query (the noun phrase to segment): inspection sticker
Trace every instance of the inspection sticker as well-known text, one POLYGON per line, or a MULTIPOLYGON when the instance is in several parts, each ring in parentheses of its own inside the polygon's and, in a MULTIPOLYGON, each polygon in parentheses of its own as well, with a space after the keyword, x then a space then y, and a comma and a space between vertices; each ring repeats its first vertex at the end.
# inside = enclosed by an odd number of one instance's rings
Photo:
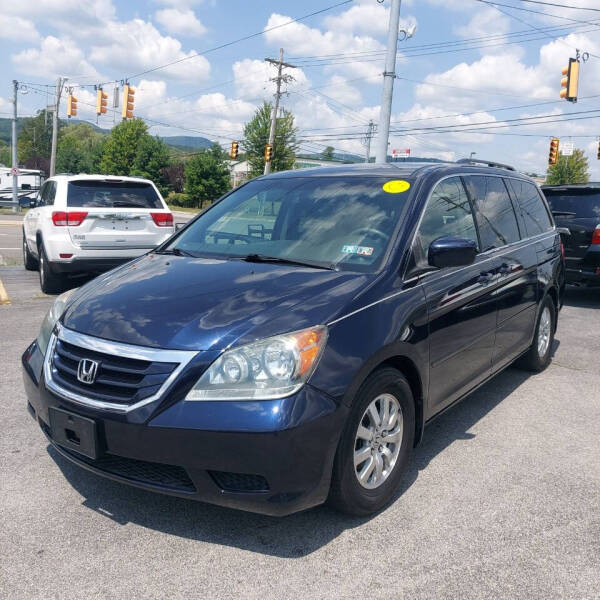
POLYGON ((383 184, 382 188, 385 192, 394 194, 406 192, 410 187, 410 182, 403 180, 392 180, 383 184))
POLYGON ((347 254, 354 254, 366 256, 370 256, 373 254, 374 248, 370 247, 353 245, 344 245, 342 249, 342 253, 347 254))

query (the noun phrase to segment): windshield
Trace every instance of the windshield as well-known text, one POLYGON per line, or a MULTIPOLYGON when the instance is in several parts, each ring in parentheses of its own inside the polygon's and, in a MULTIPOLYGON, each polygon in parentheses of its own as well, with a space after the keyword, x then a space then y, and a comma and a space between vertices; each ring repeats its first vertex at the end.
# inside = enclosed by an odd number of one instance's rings
POLYGON ((255 256, 282 259, 329 267, 367 272, 375 271, 380 265, 393 238, 410 194, 410 181, 386 187, 392 192, 385 192, 383 187, 391 178, 352 177, 303 177, 277 178, 253 181, 235 191, 204 214, 163 250, 179 250, 196 256, 241 258, 255 256))
POLYGON ((553 212, 563 213, 578 218, 600 218, 600 189, 596 188, 591 189, 551 190, 543 190, 546 197, 553 212))
POLYGON ((68 182, 67 207, 128 208, 163 209, 162 204, 153 186, 149 183, 137 182, 111 182, 86 180, 68 182))

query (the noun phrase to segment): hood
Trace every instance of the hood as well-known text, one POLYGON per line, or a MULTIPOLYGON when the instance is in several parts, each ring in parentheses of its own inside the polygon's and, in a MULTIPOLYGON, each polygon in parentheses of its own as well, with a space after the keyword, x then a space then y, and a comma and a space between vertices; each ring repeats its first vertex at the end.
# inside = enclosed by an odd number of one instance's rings
POLYGON ((329 322, 373 279, 375 275, 323 270, 271 263, 249 263, 245 261, 182 257, 167 255, 149 254, 137 260, 98 278, 81 288, 63 313, 62 322, 67 328, 97 337, 131 344, 161 348, 193 350, 220 350, 234 343, 247 343, 257 339, 329 322))

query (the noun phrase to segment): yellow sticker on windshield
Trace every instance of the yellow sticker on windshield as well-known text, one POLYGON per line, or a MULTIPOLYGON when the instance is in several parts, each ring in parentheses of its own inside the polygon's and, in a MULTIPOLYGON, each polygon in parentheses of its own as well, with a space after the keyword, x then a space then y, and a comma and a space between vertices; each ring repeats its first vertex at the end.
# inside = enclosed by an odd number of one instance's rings
POLYGON ((394 194, 406 192, 410 187, 410 182, 403 180, 392 180, 385 183, 382 187, 383 191, 394 194))

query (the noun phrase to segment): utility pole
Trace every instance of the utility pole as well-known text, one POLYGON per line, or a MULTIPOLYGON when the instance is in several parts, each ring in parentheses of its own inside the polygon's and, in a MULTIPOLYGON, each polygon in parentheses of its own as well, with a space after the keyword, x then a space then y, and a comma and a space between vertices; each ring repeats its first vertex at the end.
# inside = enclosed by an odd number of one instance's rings
POLYGON ((13 108, 12 131, 12 200, 13 204, 12 208, 12 212, 16 213, 20 211, 20 208, 18 200, 18 168, 17 145, 17 106, 18 84, 17 80, 13 80, 13 108))
MULTIPOLYGON (((294 80, 293 76, 282 73, 284 67, 291 68, 298 68, 291 64, 283 62, 283 55, 284 51, 281 47, 279 60, 269 58, 265 58, 265 62, 278 65, 278 72, 277 77, 270 79, 277 82, 277 89, 274 96, 275 98, 270 127, 268 145, 272 147, 275 139, 277 115, 279 106, 279 101, 282 94, 281 91, 281 82, 288 83, 294 80)), ((269 174, 271 170, 271 160, 265 160, 264 175, 269 174)))
POLYGON ((387 153, 391 112, 394 80, 396 76, 395 69, 401 0, 391 0, 391 6, 388 29, 387 47, 384 76, 382 98, 379 123, 379 135, 376 146, 376 163, 385 163, 387 160, 387 153))
POLYGON ((363 143, 366 147, 366 155, 365 162, 368 163, 370 162, 370 157, 371 141, 377 128, 371 119, 369 122, 367 131, 363 139, 363 143))
POLYGON ((57 145, 58 125, 58 117, 60 101, 61 96, 64 83, 66 82, 66 78, 59 77, 56 84, 55 103, 52 108, 53 112, 52 131, 52 138, 51 151, 49 176, 51 177, 55 175, 57 145))

